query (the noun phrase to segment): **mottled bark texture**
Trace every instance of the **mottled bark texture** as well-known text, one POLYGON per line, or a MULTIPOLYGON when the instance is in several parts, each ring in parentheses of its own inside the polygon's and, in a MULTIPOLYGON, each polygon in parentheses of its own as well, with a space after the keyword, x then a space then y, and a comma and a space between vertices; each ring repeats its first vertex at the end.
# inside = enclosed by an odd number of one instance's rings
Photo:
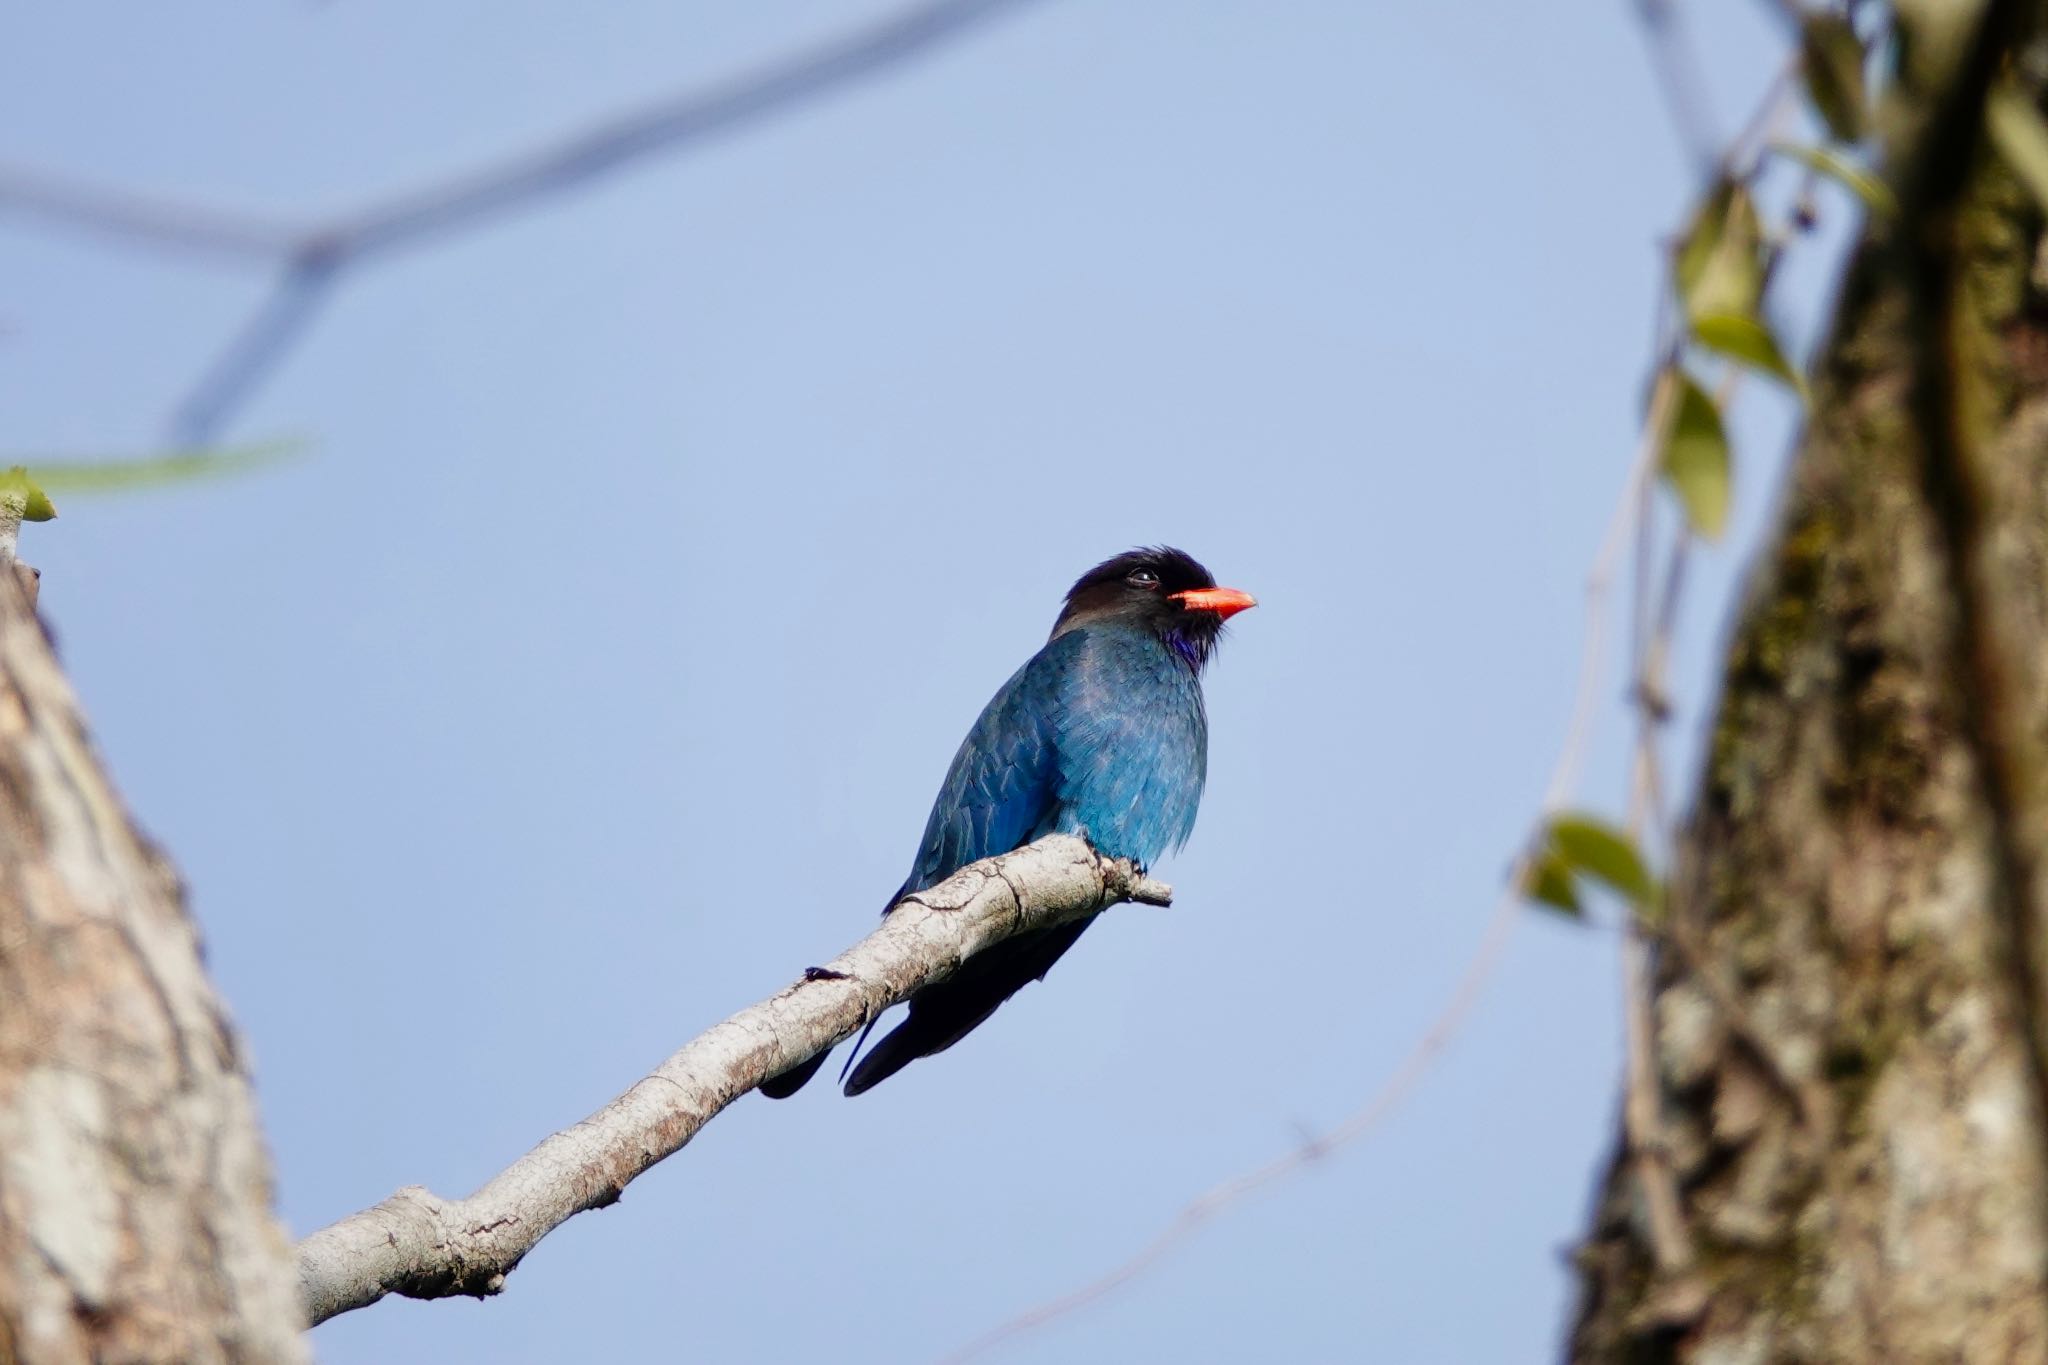
POLYGON ((1987 150, 1982 110, 1992 80, 2018 77, 2037 101, 2042 64, 2024 41, 2042 17, 2032 6, 1901 5, 1907 41, 1892 125, 1902 215, 1873 225, 1845 280, 1779 534, 1736 627, 1697 807, 1681 848, 1654 989, 1659 1112, 1687 1235, 1682 1264, 1652 1256, 1634 1162, 1616 1154, 1578 1257, 1583 1297, 1567 1350, 1580 1362, 2048 1361, 2048 1105, 2044 1105, 2043 842, 2048 828, 2048 276, 2040 210, 1987 150))
POLYGON ((269 1167, 237 1041, 201 965, 199 945, 174 871, 131 822, 104 772, 28 597, 29 576, 0 571, 0 1361, 42 1365, 76 1362, 271 1362, 303 1359, 288 1244, 272 1215, 269 1167))

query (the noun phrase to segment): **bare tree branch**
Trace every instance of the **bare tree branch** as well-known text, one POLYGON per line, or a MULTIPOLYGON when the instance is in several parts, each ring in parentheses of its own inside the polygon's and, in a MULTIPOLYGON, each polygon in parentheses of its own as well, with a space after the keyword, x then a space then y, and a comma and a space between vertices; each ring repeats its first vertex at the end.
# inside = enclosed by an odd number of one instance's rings
POLYGON ((201 445, 220 431, 297 342, 326 296, 349 270, 373 258, 459 231, 572 190, 652 156, 670 154, 794 108, 904 62, 1027 0, 931 0, 710 87, 675 95, 539 147, 425 187, 378 198, 364 208, 294 229, 264 217, 151 199, 26 168, 0 166, 0 208, 134 242, 269 265, 281 271, 272 291, 205 369, 174 415, 171 434, 176 444, 201 445))
POLYGON ((940 885, 899 902, 877 931, 780 993, 736 1014, 689 1043, 631 1088, 586 1120, 551 1136, 467 1199, 447 1200, 414 1186, 305 1238, 298 1250, 303 1308, 311 1324, 397 1293, 419 1298, 498 1294, 510 1270, 550 1231, 576 1213, 613 1204, 630 1181, 683 1146, 717 1113, 756 1086, 850 1035, 875 1015, 956 969, 964 959, 1016 934, 1060 924, 1126 901, 1167 906, 1172 889, 1147 877, 1126 860, 1103 859, 1080 839, 1056 834, 1008 855, 973 864, 940 885))

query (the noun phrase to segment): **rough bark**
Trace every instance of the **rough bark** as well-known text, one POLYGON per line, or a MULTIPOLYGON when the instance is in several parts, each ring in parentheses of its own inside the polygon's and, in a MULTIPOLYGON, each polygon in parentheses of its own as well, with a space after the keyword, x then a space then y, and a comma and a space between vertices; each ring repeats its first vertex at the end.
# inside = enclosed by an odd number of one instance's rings
POLYGON ((1018 933, 1051 927, 1126 901, 1169 905, 1172 891, 1123 860, 1101 857, 1082 839, 1055 834, 1011 854, 972 864, 938 886, 899 901, 874 933, 771 998, 735 1014, 684 1046, 646 1077, 590 1117, 549 1137, 467 1199, 446 1199, 415 1185, 307 1237, 298 1249, 304 1312, 313 1324, 396 1293, 417 1298, 493 1295, 528 1251, 570 1216, 617 1202, 627 1183, 681 1148, 721 1110, 762 1083, 854 1033, 876 1014, 953 971, 970 955, 1018 933))
POLYGON ((202 968, 198 940, 173 869, 131 822, 100 764, 32 606, 32 575, 0 572, 0 1361, 33 1363, 287 1361, 303 1359, 287 1242, 272 1216, 270 1172, 237 1039, 202 968))
POLYGON ((1902 215, 1875 225, 1848 272, 1777 539, 1736 628, 1697 807, 1680 855, 1654 989, 1660 1125, 1679 1188, 1690 1263, 1659 1270, 1625 1151, 1610 1165, 1579 1260, 1583 1294, 1568 1353, 1577 1361, 2037 1361, 2048 1359, 2048 1099, 2045 1091, 2041 834, 2048 824, 2048 493, 2048 314, 2040 210, 1984 149, 1982 107, 1994 75, 2037 67, 2012 59, 2039 6, 1910 6, 1894 148, 1902 215), (1943 39, 1927 27, 1942 8, 1962 16, 1943 39))

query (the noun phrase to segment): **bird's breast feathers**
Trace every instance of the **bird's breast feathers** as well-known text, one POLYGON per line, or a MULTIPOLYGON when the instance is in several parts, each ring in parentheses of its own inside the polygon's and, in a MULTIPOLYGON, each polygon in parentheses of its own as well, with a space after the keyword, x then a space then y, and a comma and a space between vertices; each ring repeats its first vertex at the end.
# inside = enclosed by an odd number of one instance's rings
POLYGON ((1169 849, 1184 843, 1193 827, 1206 770, 1206 724, 1200 688, 1192 670, 1156 638, 1132 632, 1093 629, 1074 632, 1085 637, 1065 668, 1057 727, 1059 829, 1084 835, 1102 852, 1149 865, 1169 849))

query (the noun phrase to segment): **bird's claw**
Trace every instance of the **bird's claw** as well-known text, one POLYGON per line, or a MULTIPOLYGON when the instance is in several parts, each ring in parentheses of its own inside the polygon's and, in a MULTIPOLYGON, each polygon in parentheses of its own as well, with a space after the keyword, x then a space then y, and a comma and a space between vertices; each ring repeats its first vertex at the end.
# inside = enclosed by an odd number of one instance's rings
POLYGON ((826 967, 813 966, 805 968, 802 979, 807 982, 851 979, 850 974, 826 967))

